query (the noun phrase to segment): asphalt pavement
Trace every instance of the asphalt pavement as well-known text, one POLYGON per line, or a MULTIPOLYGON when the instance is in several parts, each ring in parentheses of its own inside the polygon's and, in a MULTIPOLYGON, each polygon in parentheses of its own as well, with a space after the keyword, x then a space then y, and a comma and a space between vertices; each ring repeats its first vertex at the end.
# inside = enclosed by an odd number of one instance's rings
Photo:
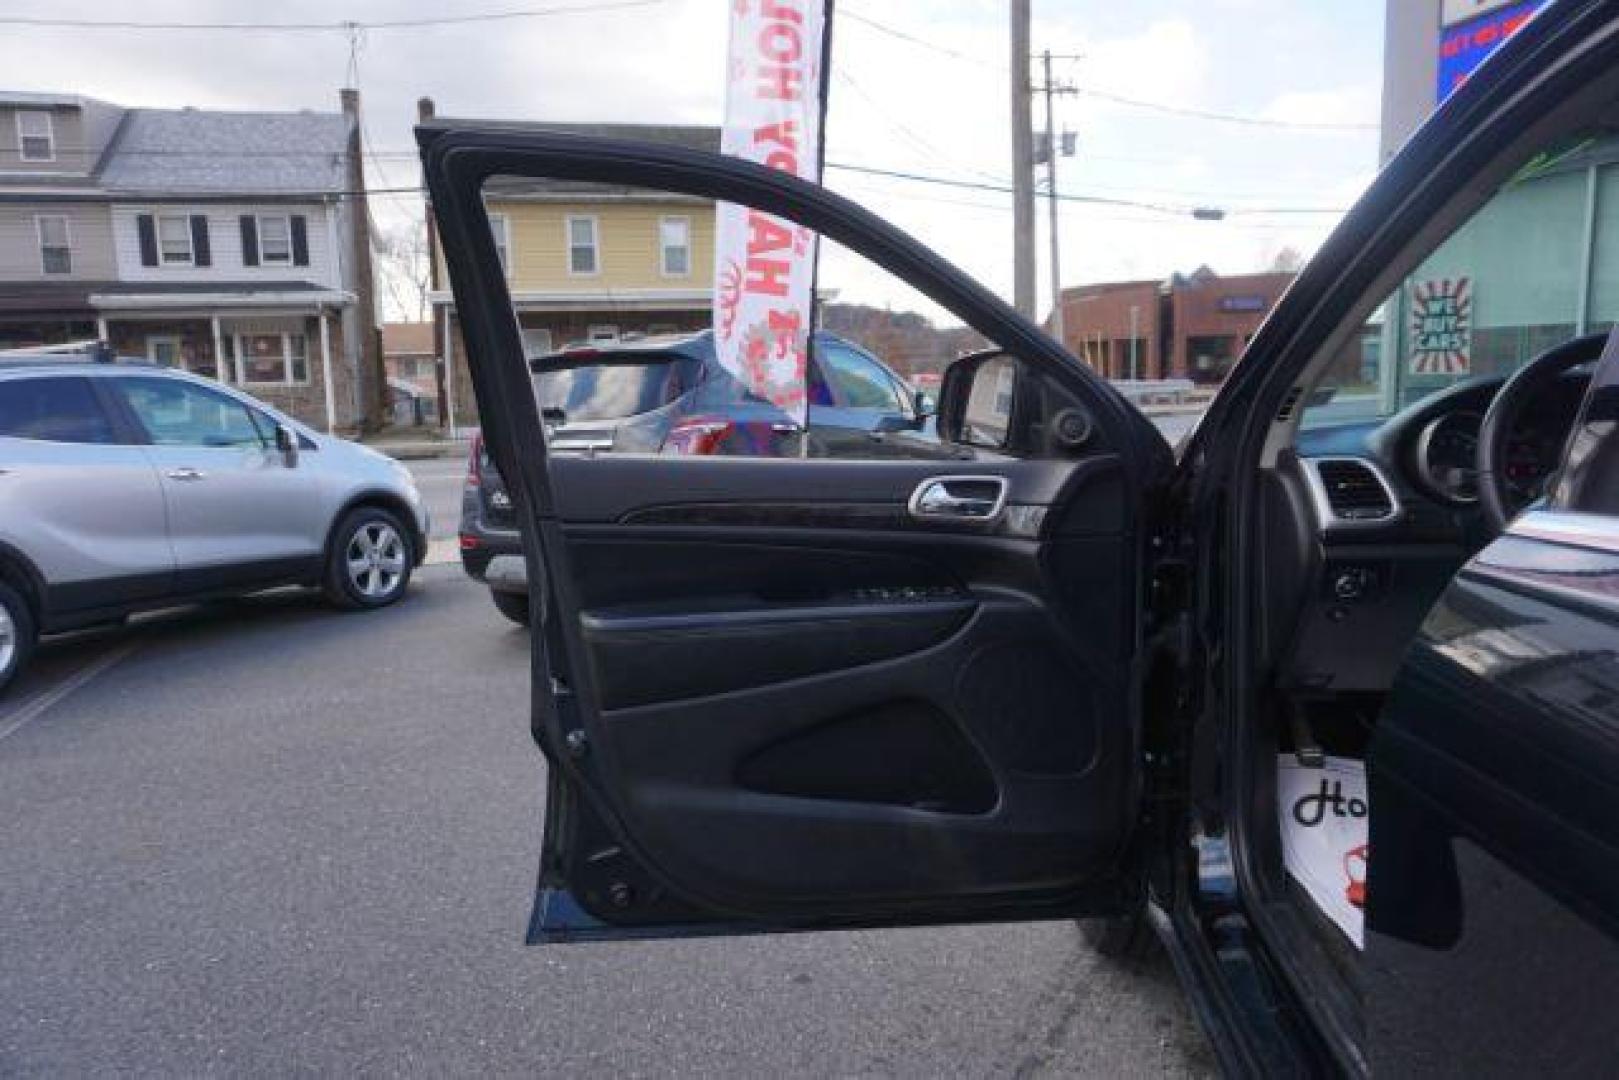
POLYGON ((545 1073, 556 1075, 1181 1075, 1210 1073, 1214 1064, 1164 961, 1122 970, 1090 954, 1069 923, 530 948, 521 944, 540 843, 543 769, 526 733, 527 643, 452 566, 429 566, 397 608, 343 615, 298 592, 171 613, 45 645, 38 664, 0 704, 0 1074, 545 1073))
POLYGON ((446 540, 456 537, 463 487, 467 471, 467 462, 462 455, 448 457, 406 461, 402 462, 411 473, 431 513, 431 527, 430 540, 446 540))

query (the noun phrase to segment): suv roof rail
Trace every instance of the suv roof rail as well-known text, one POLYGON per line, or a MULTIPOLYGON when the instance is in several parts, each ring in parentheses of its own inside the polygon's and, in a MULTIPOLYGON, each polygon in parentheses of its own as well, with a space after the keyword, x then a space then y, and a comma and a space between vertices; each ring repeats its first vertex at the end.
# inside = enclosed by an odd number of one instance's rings
POLYGON ((0 364, 15 363, 73 363, 114 363, 119 361, 110 344, 103 340, 87 340, 58 344, 16 348, 0 350, 0 364))

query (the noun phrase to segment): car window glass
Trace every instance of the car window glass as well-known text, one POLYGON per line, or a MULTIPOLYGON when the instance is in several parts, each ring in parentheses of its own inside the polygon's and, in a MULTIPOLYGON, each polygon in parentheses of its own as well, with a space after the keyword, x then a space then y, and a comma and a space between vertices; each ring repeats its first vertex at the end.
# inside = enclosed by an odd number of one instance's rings
POLYGON ((623 419, 648 413, 674 402, 687 388, 691 361, 672 353, 651 357, 645 362, 625 362, 624 356, 604 353, 592 360, 565 353, 532 361, 537 398, 550 424, 623 419))
POLYGON ((88 379, 78 377, 30 377, 0 381, 0 436, 73 443, 113 443, 115 438, 111 422, 97 400, 88 379))
MULTIPOLYGON (((734 234, 723 223, 737 220, 725 204, 677 193, 557 178, 496 176, 485 183, 482 203, 499 219, 514 252, 505 281, 513 307, 514 342, 554 342, 551 354, 532 358, 533 382, 552 452, 952 459, 959 451, 940 443, 935 419, 916 413, 913 386, 936 386, 953 359, 991 344, 948 310, 874 262, 778 217, 744 210, 734 234), (574 269, 576 221, 590 219, 596 273, 582 277, 574 269), (688 258, 666 261, 660 223, 679 217, 688 258), (664 349, 683 355, 691 366, 678 370, 640 357, 664 349), (778 289, 807 303, 757 302, 778 289), (799 269, 814 265, 814 286, 806 290, 799 269), (581 356, 599 350, 601 364, 581 356), (728 249, 721 233, 739 238, 728 249)), ((457 411, 465 414, 471 386, 456 377, 457 411)), ((451 352, 459 369, 466 347, 452 327, 451 352)))
POLYGON ((1312 428, 1383 419, 1422 399, 1471 378, 1508 375, 1546 351, 1585 332, 1608 328, 1619 316, 1619 137, 1582 137, 1560 143, 1535 156, 1411 272, 1343 346, 1308 399, 1301 423, 1312 428))
POLYGON ((260 447, 269 445, 269 438, 254 419, 252 410, 228 396, 175 379, 132 378, 117 380, 118 386, 138 421, 155 445, 211 447, 260 447))
POLYGON ((900 412, 903 408, 895 392, 893 382, 882 369, 853 350, 840 345, 829 343, 819 350, 818 360, 835 402, 844 408, 882 409, 900 412))

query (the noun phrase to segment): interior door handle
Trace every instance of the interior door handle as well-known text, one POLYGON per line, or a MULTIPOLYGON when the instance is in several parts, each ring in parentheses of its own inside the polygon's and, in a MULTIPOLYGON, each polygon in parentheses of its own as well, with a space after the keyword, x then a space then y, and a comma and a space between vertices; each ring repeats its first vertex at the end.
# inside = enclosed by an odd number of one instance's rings
POLYGON ((908 503, 909 512, 917 518, 980 522, 990 522, 999 518, 1007 503, 1008 483, 1004 477, 992 476, 932 477, 918 485, 908 503))
POLYGON ((206 473, 193 467, 180 467, 166 471, 166 477, 174 480, 188 482, 201 480, 206 477, 206 473))

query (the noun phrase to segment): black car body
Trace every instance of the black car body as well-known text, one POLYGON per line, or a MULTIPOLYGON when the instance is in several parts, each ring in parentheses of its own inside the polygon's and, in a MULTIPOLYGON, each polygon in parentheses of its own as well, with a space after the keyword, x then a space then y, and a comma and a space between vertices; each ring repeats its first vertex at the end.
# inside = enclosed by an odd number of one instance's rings
MULTIPOLYGON (((552 454, 641 453, 708 455, 935 458, 960 456, 937 441, 926 399, 872 353, 832 333, 816 333, 811 354, 807 429, 801 430, 777 409, 751 396, 715 359, 712 330, 694 333, 579 346, 529 360, 552 454)), ((511 500, 480 436, 471 445, 459 530, 462 564, 470 576, 482 581, 492 558, 522 554, 511 500)))
POLYGON ((533 734, 549 763, 546 829, 529 940, 542 942, 1079 917, 1115 948, 1147 921, 1165 944, 1226 1068, 1235 1074, 1604 1072, 1619 1056, 1619 583, 1619 349, 1580 316, 1505 371, 1367 422, 1309 428, 1302 419, 1341 348, 1493 194, 1572 162, 1619 130, 1619 4, 1558 0, 1488 62, 1395 159, 1295 282, 1179 453, 1096 375, 983 288, 858 205, 777 172, 688 150, 542 134, 427 126, 418 131, 493 455, 511 484, 535 609, 533 734), (519 343, 480 195, 490 175, 556 175, 743 203, 813 229, 905 280, 998 347, 951 366, 940 395, 940 440, 980 451, 969 461, 869 461, 550 456, 519 343), (1364 954, 1347 946, 1296 893, 1280 854, 1277 761, 1323 751, 1365 761, 1372 811, 1364 954), (1478 406, 1472 492, 1435 455, 1431 422, 1478 406), (1561 442, 1526 475, 1522 446, 1557 426, 1561 442))

